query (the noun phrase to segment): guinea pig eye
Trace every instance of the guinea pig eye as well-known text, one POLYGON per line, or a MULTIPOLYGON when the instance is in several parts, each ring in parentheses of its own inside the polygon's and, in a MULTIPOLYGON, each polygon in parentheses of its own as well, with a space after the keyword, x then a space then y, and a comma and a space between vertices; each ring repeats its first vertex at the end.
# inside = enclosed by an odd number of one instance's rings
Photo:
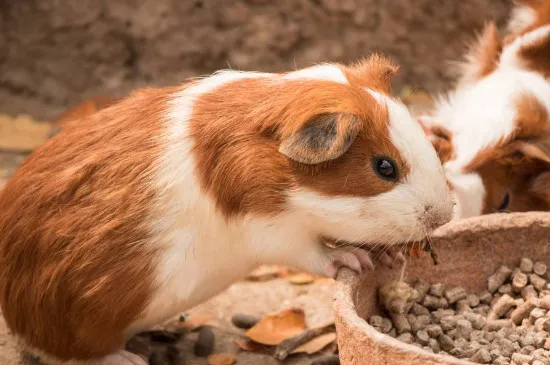
POLYGON ((397 177, 397 169, 394 162, 387 158, 376 158, 374 161, 374 167, 375 171, 380 178, 388 180, 395 181, 397 177))
POLYGON ((506 193, 499 207, 498 206, 498 211, 503 211, 507 210, 508 207, 510 202, 510 194, 508 193, 506 193))

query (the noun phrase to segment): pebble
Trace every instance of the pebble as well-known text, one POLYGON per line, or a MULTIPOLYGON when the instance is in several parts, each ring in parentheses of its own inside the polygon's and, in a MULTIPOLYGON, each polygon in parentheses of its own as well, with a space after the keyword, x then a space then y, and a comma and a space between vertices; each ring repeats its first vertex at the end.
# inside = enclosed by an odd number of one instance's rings
MULTIPOLYGON (((247 314, 237 313, 231 317, 231 321, 234 326, 241 329, 248 329, 252 327, 259 322, 260 318, 256 316, 247 314)), ((382 319, 382 316, 378 318, 382 319)))
POLYGON ((195 344, 194 351, 195 355, 201 357, 205 357, 211 354, 213 350, 215 341, 213 329, 207 326, 204 326, 200 328, 197 340, 195 344))

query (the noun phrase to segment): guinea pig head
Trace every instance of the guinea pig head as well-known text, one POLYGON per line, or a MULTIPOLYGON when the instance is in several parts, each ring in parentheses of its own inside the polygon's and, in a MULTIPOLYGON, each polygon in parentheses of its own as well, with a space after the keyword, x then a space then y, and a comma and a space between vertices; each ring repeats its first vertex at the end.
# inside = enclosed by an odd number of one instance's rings
POLYGON ((543 191, 548 184, 548 170, 550 166, 550 83, 548 79, 550 71, 550 7, 546 1, 524 1, 513 13, 508 36, 501 40, 495 24, 488 24, 468 51, 465 62, 459 65, 459 78, 455 90, 439 100, 437 107, 432 115, 420 118, 420 122, 436 149, 457 202, 455 213, 456 219, 503 211, 550 210, 549 192, 543 191))
POLYGON ((298 115, 269 127, 276 131, 280 140, 278 151, 287 158, 294 186, 288 192, 290 206, 300 214, 308 216, 320 235, 334 240, 360 244, 395 244, 422 239, 433 230, 451 219, 453 202, 441 165, 433 148, 419 126, 402 103, 390 96, 390 77, 397 68, 378 56, 350 67, 339 66, 345 78, 345 83, 320 85, 300 90, 300 85, 288 85, 300 95, 294 95, 301 107, 298 115))

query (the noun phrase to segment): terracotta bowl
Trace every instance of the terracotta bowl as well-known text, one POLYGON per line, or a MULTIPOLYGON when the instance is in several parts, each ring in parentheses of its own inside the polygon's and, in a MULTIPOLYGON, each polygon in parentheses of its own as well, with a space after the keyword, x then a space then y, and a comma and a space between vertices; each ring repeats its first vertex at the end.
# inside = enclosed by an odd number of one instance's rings
MULTIPOLYGON (((450 224, 437 231, 432 242, 440 258, 440 265, 434 266, 428 254, 417 260, 409 260, 406 277, 407 282, 420 278, 432 283, 440 282, 450 286, 460 285, 470 292, 478 293, 486 288, 487 278, 502 264, 513 266, 518 265, 521 257, 528 257, 550 263, 550 213, 531 213, 487 215, 450 224)), ((377 288, 385 282, 396 279, 399 275, 398 270, 391 271, 383 268, 377 268, 373 274, 359 278, 353 276, 346 272, 340 275, 334 303, 340 357, 342 365, 379 365, 420 364, 424 365, 447 364, 474 364, 470 362, 451 357, 433 354, 412 345, 405 344, 378 332, 364 321, 371 315, 381 313, 377 300, 377 288)))

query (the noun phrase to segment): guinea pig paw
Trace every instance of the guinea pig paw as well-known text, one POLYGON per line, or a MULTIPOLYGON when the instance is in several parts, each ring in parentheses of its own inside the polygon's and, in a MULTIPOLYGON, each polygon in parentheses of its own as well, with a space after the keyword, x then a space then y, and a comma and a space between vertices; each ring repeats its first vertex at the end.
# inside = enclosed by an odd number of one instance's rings
POLYGON ((124 350, 122 350, 105 357, 100 360, 90 363, 90 365, 148 365, 148 361, 136 354, 134 354, 124 350))
POLYGON ((376 255, 375 256, 375 260, 378 261, 388 268, 392 269, 397 265, 402 265, 405 261, 405 256, 400 251, 392 250, 387 250, 389 251, 384 251, 376 255))
POLYGON ((327 276, 335 279, 340 268, 346 267, 354 271, 359 274, 361 274, 366 270, 371 269, 369 270, 375 269, 371 258, 369 252, 363 249, 355 247, 342 247, 330 249, 328 254, 330 258, 330 262, 326 269, 327 276))

